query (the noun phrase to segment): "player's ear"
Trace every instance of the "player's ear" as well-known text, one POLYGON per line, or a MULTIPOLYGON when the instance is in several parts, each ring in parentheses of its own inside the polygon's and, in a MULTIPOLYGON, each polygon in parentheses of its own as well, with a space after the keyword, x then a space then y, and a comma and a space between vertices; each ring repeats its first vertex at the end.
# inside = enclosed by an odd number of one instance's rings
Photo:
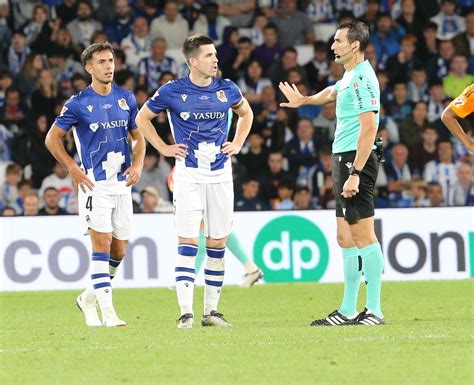
POLYGON ((91 75, 92 73, 92 67, 88 62, 84 67, 87 73, 91 75))

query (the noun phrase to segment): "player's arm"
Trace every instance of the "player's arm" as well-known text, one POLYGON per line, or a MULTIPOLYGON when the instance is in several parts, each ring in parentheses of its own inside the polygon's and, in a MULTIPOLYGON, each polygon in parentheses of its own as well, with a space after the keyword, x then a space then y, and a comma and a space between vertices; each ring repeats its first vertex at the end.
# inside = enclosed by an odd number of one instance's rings
POLYGON ((252 124, 253 120, 253 112, 247 100, 243 97, 240 102, 233 110, 239 117, 237 123, 236 132, 234 138, 232 142, 225 142, 221 149, 222 152, 229 156, 238 154, 240 151, 251 129, 252 124))
MULTIPOLYGON (((358 119, 360 124, 360 130, 358 138, 355 158, 353 163, 353 167, 358 170, 362 170, 371 154, 377 131, 376 114, 374 111, 367 111, 358 115, 358 119)), ((358 175, 350 175, 346 182, 344 183, 342 195, 346 198, 349 198, 358 193, 360 178, 358 175)))
POLYGON ((67 168, 71 176, 73 182, 76 187, 80 187, 85 193, 87 188, 92 191, 94 185, 92 182, 74 160, 67 152, 64 146, 62 139, 66 134, 66 131, 53 124, 48 133, 45 140, 45 144, 48 149, 57 160, 67 168))
POLYGON ((126 185, 129 186, 135 185, 139 181, 142 172, 146 145, 144 137, 142 133, 137 129, 129 130, 129 134, 132 139, 133 160, 131 166, 125 170, 123 174, 127 179, 126 185))
POLYGON ((441 120, 454 136, 460 140, 466 147, 470 153, 474 153, 474 140, 467 135, 462 128, 457 119, 460 118, 452 108, 450 103, 443 112, 441 116, 441 120))
POLYGON ((177 158, 180 157, 184 158, 188 155, 187 151, 187 147, 185 144, 181 144, 167 145, 158 134, 156 130, 151 121, 157 114, 151 111, 145 103, 137 114, 136 121, 138 127, 141 132, 146 140, 148 140, 153 147, 166 157, 173 157, 177 158))
POLYGON ((310 96, 304 96, 300 93, 295 84, 290 85, 286 82, 280 82, 279 88, 288 100, 288 102, 280 103, 280 107, 298 108, 303 105, 322 105, 330 103, 335 101, 337 96, 337 92, 335 87, 331 86, 327 87, 318 93, 310 96))

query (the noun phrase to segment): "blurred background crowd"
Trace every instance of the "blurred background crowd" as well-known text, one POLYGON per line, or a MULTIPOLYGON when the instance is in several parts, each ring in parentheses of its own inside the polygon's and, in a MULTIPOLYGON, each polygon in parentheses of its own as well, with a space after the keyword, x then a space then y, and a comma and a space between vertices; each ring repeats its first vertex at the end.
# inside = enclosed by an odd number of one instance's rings
MULTIPOLYGON (((251 105, 255 116, 251 133, 240 154, 233 158, 236 210, 274 210, 329 209, 335 207, 331 176, 331 146, 336 125, 335 105, 306 106, 293 110, 278 107, 283 98, 277 87, 280 81, 294 82, 303 95, 313 94, 341 79, 345 69, 334 62, 330 46, 338 24, 360 19, 369 25, 372 38, 365 55, 376 71, 381 90, 380 135, 384 142, 385 162, 381 164, 376 187, 376 207, 429 207, 474 205, 472 156, 446 129, 440 119, 444 107, 474 81, 474 0, 314 0, 310 1, 280 0, 163 1, 155 0, 48 0, 38 1, 0 0, 0 207, 2 215, 52 215, 77 213, 77 194, 66 169, 55 161, 44 145, 45 135, 67 99, 88 86, 90 81, 80 62, 81 51, 91 43, 110 41, 116 49, 115 83, 135 93, 139 108, 165 82, 188 74, 179 48, 186 36, 202 32, 216 41, 221 76, 236 82, 251 105)), ((135 212, 172 212, 172 195, 168 181, 174 162, 149 148, 146 153, 142 178, 133 193, 135 212)), ((153 122, 159 134, 170 144, 172 139, 166 114, 161 113, 153 122)), ((66 137, 66 150, 79 161, 72 135, 66 137)), ((461 121, 463 128, 473 135, 473 117, 461 121)))

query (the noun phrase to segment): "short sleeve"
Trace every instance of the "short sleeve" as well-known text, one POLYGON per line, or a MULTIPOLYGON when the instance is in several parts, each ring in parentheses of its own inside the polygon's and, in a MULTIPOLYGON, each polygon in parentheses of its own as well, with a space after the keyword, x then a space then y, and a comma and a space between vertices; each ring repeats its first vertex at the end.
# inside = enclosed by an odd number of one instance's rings
POLYGON ((78 116, 76 112, 75 105, 75 96, 72 96, 65 104, 62 109, 59 116, 55 119, 54 124, 63 130, 67 132, 74 126, 78 125, 78 116))
POLYGON ((353 106, 358 114, 371 111, 378 112, 380 109, 380 103, 378 93, 376 89, 369 79, 362 75, 356 75, 352 80, 349 86, 350 91, 353 99, 353 106))
POLYGON ((136 117, 138 112, 138 108, 137 104, 136 99, 133 93, 130 92, 128 97, 130 110, 129 126, 129 129, 133 130, 137 128, 138 127, 136 123, 136 117))
POLYGON ((232 108, 238 107, 243 98, 243 96, 240 89, 239 88, 233 81, 226 79, 228 83, 230 91, 229 94, 229 102, 232 108))
POLYGON ((474 84, 472 84, 466 88, 461 95, 454 99, 450 104, 451 109, 461 118, 464 118, 474 112, 474 84))
POLYGON ((155 93, 146 103, 147 107, 154 113, 157 114, 162 111, 167 109, 171 107, 169 92, 170 94, 170 84, 172 83, 168 83, 157 89, 155 93))
POLYGON ((336 93, 338 92, 340 87, 340 82, 341 82, 340 80, 336 82, 333 86, 336 93))

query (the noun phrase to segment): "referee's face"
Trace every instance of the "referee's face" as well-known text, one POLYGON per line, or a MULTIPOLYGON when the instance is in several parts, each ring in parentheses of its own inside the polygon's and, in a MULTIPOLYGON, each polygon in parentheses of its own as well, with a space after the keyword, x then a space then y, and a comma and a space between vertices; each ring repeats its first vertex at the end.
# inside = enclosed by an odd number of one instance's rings
POLYGON ((191 70, 197 71, 197 72, 206 77, 216 77, 218 69, 218 65, 217 52, 214 44, 209 44, 207 45, 202 45, 196 58, 191 58, 191 70))
POLYGON ((342 29, 338 29, 334 37, 334 41, 332 45, 331 44, 331 49, 334 53, 335 57, 335 62, 339 64, 344 64, 350 61, 354 56, 354 50, 349 41, 347 37, 348 29, 344 28, 342 29))

